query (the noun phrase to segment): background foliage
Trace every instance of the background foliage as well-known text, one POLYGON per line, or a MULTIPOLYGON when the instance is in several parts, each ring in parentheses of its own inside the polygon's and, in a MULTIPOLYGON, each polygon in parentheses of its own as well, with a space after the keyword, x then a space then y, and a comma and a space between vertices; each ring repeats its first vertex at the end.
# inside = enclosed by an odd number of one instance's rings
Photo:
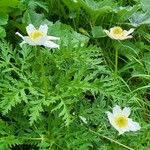
POLYGON ((149 101, 150 97, 150 44, 149 46, 150 38, 150 17, 150 4, 149 0, 131 0, 129 1, 117 0, 22 0, 0 0, 0 72, 0 150, 23 150, 27 149, 31 150, 35 149, 44 150, 107 150, 120 150, 125 149, 148 150, 150 146, 150 114, 150 105, 149 101), (42 47, 32 47, 25 44, 22 49, 19 46, 20 39, 15 34, 16 30, 26 35, 25 27, 30 23, 34 24, 37 28, 40 24, 48 24, 49 30, 47 34, 60 37, 60 50, 52 50, 42 47), (117 104, 123 107, 128 106, 132 109, 132 118, 139 122, 142 127, 140 131, 134 133, 130 132, 119 136, 109 123, 105 113, 117 104), (120 26, 127 29, 135 27, 134 38, 118 43, 110 39, 104 34, 103 29, 108 29, 114 26, 120 26), (119 46, 119 55, 118 78, 114 79, 115 50, 119 46), (84 123, 80 116, 87 118, 87 124, 84 123))

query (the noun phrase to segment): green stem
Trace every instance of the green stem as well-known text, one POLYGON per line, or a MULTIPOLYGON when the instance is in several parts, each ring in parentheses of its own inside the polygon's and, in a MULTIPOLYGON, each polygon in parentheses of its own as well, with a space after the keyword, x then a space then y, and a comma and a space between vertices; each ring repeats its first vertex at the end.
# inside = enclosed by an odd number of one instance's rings
POLYGON ((116 48, 115 53, 115 67, 114 78, 116 79, 118 75, 117 72, 118 74, 118 48, 116 48))
POLYGON ((49 97, 48 96, 48 90, 47 79, 45 75, 44 61, 43 63, 44 60, 43 59, 42 53, 40 47, 38 50, 39 54, 40 66, 41 77, 42 83, 44 87, 45 98, 49 97))
POLYGON ((100 134, 90 129, 89 130, 89 131, 99 136, 108 140, 121 146, 129 150, 134 150, 134 149, 127 146, 117 141, 106 136, 100 134))

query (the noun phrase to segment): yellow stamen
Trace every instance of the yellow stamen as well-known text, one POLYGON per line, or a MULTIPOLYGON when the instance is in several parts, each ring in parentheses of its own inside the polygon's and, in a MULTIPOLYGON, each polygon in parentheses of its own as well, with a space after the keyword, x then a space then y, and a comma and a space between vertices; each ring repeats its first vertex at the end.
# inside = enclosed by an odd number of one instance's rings
POLYGON ((121 36, 123 33, 123 31, 121 27, 114 27, 111 29, 111 33, 114 35, 118 35, 121 36))
POLYGON ((125 128, 128 124, 128 118, 127 117, 123 115, 118 115, 120 116, 115 117, 115 124, 120 128, 125 128))
POLYGON ((29 36, 30 37, 32 41, 34 41, 38 38, 42 37, 43 35, 44 34, 40 31, 36 30, 36 31, 30 33, 29 36))

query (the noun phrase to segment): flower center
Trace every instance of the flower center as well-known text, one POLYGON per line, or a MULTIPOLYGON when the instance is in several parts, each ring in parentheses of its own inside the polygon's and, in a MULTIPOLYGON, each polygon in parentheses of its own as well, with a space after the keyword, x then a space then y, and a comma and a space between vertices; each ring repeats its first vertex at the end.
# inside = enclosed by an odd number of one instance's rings
POLYGON ((116 117, 115 118, 115 123, 119 128, 123 128, 127 126, 128 124, 128 118, 126 116, 120 115, 116 117))
POLYGON ((113 29, 112 27, 112 32, 111 30, 112 34, 116 35, 120 35, 120 37, 123 33, 123 31, 121 27, 114 27, 113 29))
POLYGON ((32 41, 34 41, 38 38, 42 37, 43 35, 44 34, 40 31, 36 30, 36 31, 30 33, 29 36, 30 37, 32 41))

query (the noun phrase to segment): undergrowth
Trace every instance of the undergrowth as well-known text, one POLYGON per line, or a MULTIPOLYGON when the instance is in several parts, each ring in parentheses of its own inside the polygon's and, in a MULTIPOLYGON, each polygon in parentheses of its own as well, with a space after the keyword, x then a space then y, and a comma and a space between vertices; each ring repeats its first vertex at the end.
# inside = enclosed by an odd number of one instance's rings
POLYGON ((13 0, 12 4, 1 0, 0 5, 4 11, 0 13, 2 17, 0 20, 0 86, 0 150, 32 150, 36 149, 43 150, 121 150, 125 149, 134 150, 148 150, 150 146, 150 124, 150 117, 149 113, 150 105, 149 101, 150 97, 150 66, 150 51, 149 42, 150 38, 149 17, 150 12, 148 6, 150 2, 145 0, 122 1, 108 0, 99 1, 97 0, 39 0, 41 1, 31 0, 24 1, 13 0), (37 28, 40 24, 47 24, 49 28, 48 34, 60 37, 59 44, 61 49, 51 49, 40 46, 31 46, 26 44, 21 48, 19 45, 19 39, 15 35, 15 31, 19 31, 25 34, 25 27, 30 23, 34 24, 37 28), (106 112, 117 104, 123 107, 129 106, 132 110, 132 118, 139 122, 141 130, 137 132, 130 132, 119 136, 115 129, 109 124, 106 112), (135 29, 133 39, 119 42, 108 38, 102 30, 119 25, 127 28, 134 27, 135 29), (115 49, 119 47, 118 68, 118 76, 114 79, 115 55, 115 49), (87 118, 85 123, 81 117, 87 118))

